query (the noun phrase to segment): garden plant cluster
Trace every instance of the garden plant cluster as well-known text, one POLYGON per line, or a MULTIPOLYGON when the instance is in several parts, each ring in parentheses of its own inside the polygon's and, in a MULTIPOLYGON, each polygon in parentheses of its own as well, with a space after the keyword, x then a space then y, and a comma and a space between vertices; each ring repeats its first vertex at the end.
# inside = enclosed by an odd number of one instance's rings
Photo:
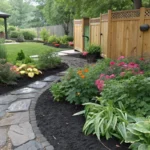
POLYGON ((25 77, 33 78, 34 77, 43 73, 44 70, 55 68, 61 64, 61 60, 60 57, 58 57, 55 50, 51 48, 49 50, 45 51, 41 54, 39 56, 38 60, 34 60, 24 54, 23 50, 22 50, 17 54, 15 62, 8 62, 7 59, 7 52, 4 44, 4 40, 0 40, 0 84, 5 84, 9 85, 14 84, 12 85, 17 84, 18 80, 19 79, 25 77))
POLYGON ((108 59, 99 60, 96 64, 92 64, 83 68, 69 69, 67 74, 64 77, 61 82, 55 83, 50 89, 53 95, 55 101, 61 101, 65 100, 71 103, 75 104, 84 105, 84 110, 73 115, 79 115, 84 114, 86 120, 83 128, 83 132, 87 135, 91 134, 95 134, 99 140, 103 137, 107 137, 105 138, 108 139, 114 136, 122 142, 129 143, 131 144, 129 148, 133 150, 150 150, 150 92, 149 94, 150 86, 150 63, 149 59, 139 58, 125 58, 123 55, 116 60, 112 60, 108 59))
POLYGON ((65 35, 60 37, 59 37, 55 35, 51 35, 46 31, 48 30, 44 29, 41 31, 41 37, 44 42, 44 43, 51 44, 51 46, 57 47, 61 47, 59 46, 63 45, 67 47, 68 46, 73 46, 74 45, 73 42, 73 37, 65 35))

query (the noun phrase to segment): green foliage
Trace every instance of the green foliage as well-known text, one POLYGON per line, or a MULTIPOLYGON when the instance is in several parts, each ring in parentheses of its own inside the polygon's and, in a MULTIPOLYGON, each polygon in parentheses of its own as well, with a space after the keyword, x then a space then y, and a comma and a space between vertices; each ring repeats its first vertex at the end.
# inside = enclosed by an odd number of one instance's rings
POLYGON ((133 150, 149 150, 150 148, 150 119, 146 119, 143 121, 139 121, 136 123, 129 124, 127 127, 127 132, 125 140, 126 143, 131 143, 130 147, 128 148, 131 148, 133 150))
POLYGON ((10 38, 17 38, 19 33, 18 31, 11 31, 10 34, 10 38))
POLYGON ((21 61, 25 59, 25 55, 22 49, 20 52, 18 52, 16 59, 17 61, 21 61))
POLYGON ((24 58, 23 63, 27 64, 31 63, 35 63, 34 62, 29 56, 25 56, 25 60, 24 58))
POLYGON ((100 53, 101 53, 101 47, 97 45, 91 44, 91 46, 90 44, 86 50, 89 54, 100 53))
POLYGON ((4 40, 2 39, 0 39, 0 59, 3 59, 1 58, 6 59, 7 57, 7 52, 4 44, 4 40))
POLYGON ((146 116, 150 115, 150 98, 149 100, 150 94, 149 92, 150 88, 150 78, 145 77, 142 75, 136 75, 138 76, 133 76, 128 79, 119 81, 115 80, 109 80, 106 84, 101 94, 103 99, 107 100, 105 101, 111 100, 117 108, 119 105, 119 103, 122 103, 128 113, 133 114, 137 116, 141 115, 142 116, 146 116))
MULTIPOLYGON (((70 69, 68 70, 68 74, 65 75, 61 82, 55 87, 55 91, 57 88, 58 92, 60 88, 62 92, 63 93, 66 95, 61 95, 61 93, 57 92, 57 96, 54 92, 54 95, 53 95, 56 101, 57 101, 61 100, 58 98, 63 96, 67 99, 65 100, 68 101, 71 103, 80 104, 91 101, 94 96, 99 95, 99 93, 95 85, 95 81, 99 76, 100 73, 108 66, 109 62, 109 60, 105 59, 107 60, 100 61, 94 66, 88 67, 90 66, 84 67, 86 68, 70 69)), ((52 91, 53 93, 53 90, 52 91)))
POLYGON ((20 42, 24 42, 25 41, 24 36, 21 32, 19 32, 17 38, 17 40, 15 41, 20 42))
POLYGON ((55 68, 56 67, 61 63, 61 61, 60 57, 58 57, 55 50, 53 49, 49 49, 51 50, 48 50, 39 55, 39 59, 37 63, 38 68, 43 69, 55 68))
MULTIPOLYGON (((85 103, 85 110, 83 113, 85 114, 86 120, 85 124, 84 125, 83 130, 86 135, 92 134, 95 133, 99 141, 101 136, 105 136, 107 140, 113 136, 115 136, 120 139, 123 140, 126 136, 126 127, 128 123, 128 121, 127 114, 120 109, 114 107, 110 104, 105 105, 101 104, 91 103, 85 103)), ((80 112, 76 114, 75 115, 81 114, 80 112)))
POLYGON ((60 38, 60 43, 63 44, 68 44, 69 41, 73 41, 73 37, 72 37, 65 35, 61 37, 60 38))
POLYGON ((47 42, 48 41, 49 33, 48 32, 44 27, 40 33, 41 37, 44 42, 47 42))
POLYGON ((0 83, 9 84, 16 84, 17 77, 19 77, 19 76, 13 68, 13 65, 9 63, 7 63, 5 59, 0 59, 0 83))
POLYGON ((52 43, 56 42, 54 43, 59 43, 60 41, 59 37, 55 36, 57 35, 53 35, 48 38, 48 43, 54 44, 52 43))
POLYGON ((23 30, 22 33, 24 37, 25 40, 33 40, 36 36, 34 32, 26 30, 23 30))
POLYGON ((52 93, 55 101, 63 101, 65 97, 65 93, 63 84, 60 83, 56 83, 52 85, 50 89, 50 90, 52 93))
POLYGON ((14 26, 9 26, 8 29, 8 33, 9 37, 11 32, 16 30, 16 27, 14 26))

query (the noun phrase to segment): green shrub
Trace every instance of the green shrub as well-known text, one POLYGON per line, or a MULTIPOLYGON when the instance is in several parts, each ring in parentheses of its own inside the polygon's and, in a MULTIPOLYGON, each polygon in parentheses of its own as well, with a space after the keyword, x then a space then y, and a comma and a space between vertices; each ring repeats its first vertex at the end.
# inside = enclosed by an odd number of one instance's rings
POLYGON ((15 70, 15 66, 11 65, 13 64, 7 63, 5 59, 0 59, 0 83, 9 84, 16 84, 17 77, 19 77, 19 76, 15 70))
POLYGON ((39 59, 37 63, 39 64, 37 64, 39 69, 43 69, 54 68, 58 66, 61 62, 61 61, 60 57, 57 56, 56 51, 56 50, 51 49, 46 51, 42 54, 40 56, 39 54, 39 59))
POLYGON ((33 40, 36 36, 34 32, 33 31, 23 30, 22 33, 24 37, 25 40, 33 40))
POLYGON ((35 61, 28 56, 25 56, 25 60, 24 58, 23 63, 28 64, 32 63, 33 65, 34 62, 35 61))
POLYGON ((10 34, 10 38, 17 38, 19 33, 18 31, 11 31, 10 34))
POLYGON ((61 37, 60 38, 60 43, 63 44, 68 44, 68 37, 69 36, 65 35, 61 37))
POLYGON ((101 47, 97 45, 91 44, 91 46, 90 44, 86 50, 89 54, 100 53, 101 53, 101 47))
POLYGON ((7 58, 7 54, 6 49, 4 43, 4 39, 0 39, 0 59, 3 59, 1 58, 6 59, 7 58))
POLYGON ((14 26, 9 26, 8 29, 8 33, 9 37, 11 32, 16 30, 16 27, 14 26))
POLYGON ((18 52, 16 59, 17 61, 21 61, 25 59, 25 55, 22 49, 20 52, 18 52))
POLYGON ((54 43, 60 43, 60 38, 55 35, 51 36, 48 38, 48 43, 54 44, 52 43, 56 42, 54 43))
POLYGON ((68 43, 69 42, 70 42, 74 40, 73 37, 69 36, 67 38, 68 43))
POLYGON ((99 95, 99 92, 95 85, 95 81, 99 76, 100 73, 108 66, 109 62, 109 60, 103 60, 105 61, 100 61, 94 66, 88 67, 90 66, 84 67, 86 68, 69 69, 67 75, 65 75, 61 82, 55 88, 54 86, 54 91, 52 87, 52 93, 54 93, 54 99, 58 102, 63 95, 59 94, 59 92, 55 93, 55 91, 56 89, 56 91, 60 89, 62 90, 62 93, 65 93, 64 98, 71 103, 80 104, 91 101, 93 97, 99 95))
POLYGON ((40 33, 41 37, 44 42, 47 42, 48 41, 49 33, 48 32, 44 27, 40 33))
POLYGON ((136 75, 138 76, 133 76, 128 79, 119 81, 115 80, 111 80, 106 82, 105 86, 101 94, 103 99, 107 101, 110 100, 113 102, 116 107, 118 107, 120 102, 121 103, 122 103, 128 113, 138 116, 146 116, 150 115, 150 91, 150 78, 145 77, 142 75, 136 75))
POLYGON ((25 40, 23 34, 20 32, 19 31, 17 38, 17 40, 15 41, 20 42, 24 42, 25 40))

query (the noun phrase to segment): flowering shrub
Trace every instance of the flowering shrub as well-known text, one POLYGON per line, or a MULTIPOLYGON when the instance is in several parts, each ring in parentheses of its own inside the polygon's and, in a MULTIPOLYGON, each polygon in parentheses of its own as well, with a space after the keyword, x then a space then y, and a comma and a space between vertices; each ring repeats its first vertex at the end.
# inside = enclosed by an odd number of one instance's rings
POLYGON ((88 52, 84 51, 82 53, 83 56, 87 56, 88 52))
POLYGON ((69 70, 67 75, 63 78, 61 82, 56 84, 56 83, 51 87, 51 91, 56 101, 59 101, 63 99, 68 101, 71 103, 81 104, 87 102, 92 101, 92 98, 99 95, 99 92, 95 85, 95 82, 94 82, 98 77, 99 75, 109 63, 109 60, 105 59, 107 60, 102 61, 102 60, 97 63, 96 65, 87 66, 83 68, 73 69, 71 69, 69 70), (62 92, 57 92, 60 91, 62 92), (63 97, 65 98, 62 98, 63 97))
POLYGON ((19 75, 17 71, 16 70, 16 66, 11 65, 13 64, 7 63, 5 59, 0 59, 0 83, 9 84, 18 84, 16 82, 18 76, 19 78, 19 75))
MULTIPOLYGON (((105 83, 105 80, 116 78, 117 79, 129 78, 129 77, 141 74, 144 74, 144 72, 140 67, 140 62, 139 64, 135 62, 128 62, 126 61, 124 56, 120 56, 117 60, 118 61, 111 61, 108 68, 106 68, 105 72, 107 73, 105 74, 101 74, 99 78, 95 82, 95 84, 99 90, 100 91, 102 91, 104 87, 105 83)), ((143 61, 143 59, 140 60, 143 61)))

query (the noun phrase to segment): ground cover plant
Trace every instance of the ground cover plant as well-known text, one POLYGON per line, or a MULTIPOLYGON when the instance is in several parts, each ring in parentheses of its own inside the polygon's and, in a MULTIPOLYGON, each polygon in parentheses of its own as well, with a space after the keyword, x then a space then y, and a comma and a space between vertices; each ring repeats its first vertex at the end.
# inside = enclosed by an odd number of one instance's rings
POLYGON ((149 59, 139 58, 129 58, 127 59, 122 56, 115 60, 104 60, 100 63, 93 66, 87 66, 84 68, 73 69, 69 71, 62 81, 62 82, 54 84, 51 88, 51 91, 53 95, 55 100, 59 101, 63 99, 72 103, 78 104, 82 104, 86 107, 84 110, 74 115, 84 114, 86 121, 84 125, 83 130, 85 134, 96 134, 99 139, 104 136, 108 139, 114 136, 121 140, 122 142, 131 143, 130 149, 147 150, 150 148, 149 141, 149 130, 150 128, 149 121, 145 119, 150 116, 149 93, 149 86, 150 76, 149 72, 150 66, 149 59))

